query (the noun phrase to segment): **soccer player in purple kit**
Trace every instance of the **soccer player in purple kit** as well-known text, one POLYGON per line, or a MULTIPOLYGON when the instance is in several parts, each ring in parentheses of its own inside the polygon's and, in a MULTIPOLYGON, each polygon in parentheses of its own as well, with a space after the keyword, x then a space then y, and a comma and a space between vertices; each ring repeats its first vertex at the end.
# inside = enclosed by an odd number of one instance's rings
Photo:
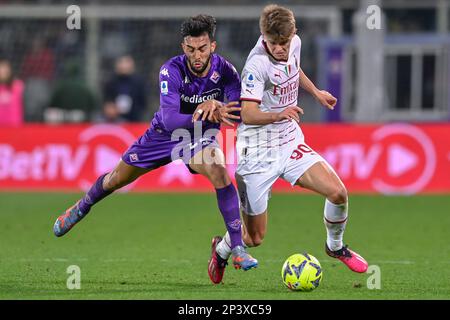
MULTIPOLYGON (((206 136, 202 133, 220 129, 220 123, 230 123, 240 118, 234 113, 240 109, 236 105, 240 97, 241 84, 239 75, 234 67, 220 55, 214 53, 216 46, 214 39, 216 21, 212 16, 198 15, 183 22, 181 28, 183 55, 177 56, 169 60, 161 67, 159 76, 160 90, 160 108, 153 118, 149 129, 129 147, 116 167, 111 172, 101 175, 83 198, 78 201, 56 220, 53 230, 56 236, 62 236, 87 215, 92 206, 116 190, 132 182, 142 175, 152 170, 165 165, 182 157, 190 172, 201 174, 208 178, 215 187, 218 205, 231 240, 233 266, 238 269, 248 270, 257 266, 257 260, 247 253, 242 241, 239 202, 236 190, 226 170, 224 156, 214 136, 206 136), (174 132, 178 128, 189 134, 190 139, 174 139, 174 132), (195 134, 200 123, 202 135, 195 134), (229 104, 223 104, 225 96, 229 104), (209 157, 214 161, 203 161, 209 157), (174 152, 175 148, 181 152, 174 152)), ((221 282, 226 261, 220 261, 222 268, 208 268, 210 278, 213 283, 221 282)), ((218 240, 215 236, 212 245, 214 250, 218 240)), ((213 263, 219 263, 213 253, 213 263)))

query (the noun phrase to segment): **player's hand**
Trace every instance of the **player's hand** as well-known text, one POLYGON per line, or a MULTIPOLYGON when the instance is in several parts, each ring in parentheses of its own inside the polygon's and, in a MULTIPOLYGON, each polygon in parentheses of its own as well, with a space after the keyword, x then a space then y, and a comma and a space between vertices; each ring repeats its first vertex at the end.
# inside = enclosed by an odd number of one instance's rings
POLYGON ((281 112, 275 114, 275 122, 281 121, 284 120, 288 120, 292 121, 293 120, 297 122, 298 123, 300 122, 300 118, 299 113, 304 114, 304 113, 303 109, 297 106, 290 106, 281 112))
POLYGON ((239 102, 237 101, 233 101, 216 109, 213 115, 208 120, 212 122, 216 122, 215 119, 218 122, 223 123, 227 125, 234 126, 234 123, 230 119, 239 120, 240 116, 235 115, 231 114, 236 111, 240 111, 242 109, 239 107, 233 107, 239 104, 239 102))
POLYGON ((205 121, 209 116, 213 114, 215 110, 221 106, 221 102, 214 100, 208 100, 198 105, 193 114, 192 121, 192 122, 199 121, 197 120, 205 121))
POLYGON ((337 98, 336 98, 331 94, 327 91, 323 90, 320 90, 316 95, 316 99, 324 106, 331 110, 333 110, 337 102, 337 98))

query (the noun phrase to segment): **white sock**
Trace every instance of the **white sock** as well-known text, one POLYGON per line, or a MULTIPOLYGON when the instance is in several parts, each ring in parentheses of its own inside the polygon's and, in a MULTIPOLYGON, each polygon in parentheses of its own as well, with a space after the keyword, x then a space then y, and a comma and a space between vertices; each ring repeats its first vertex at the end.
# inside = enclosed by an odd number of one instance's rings
POLYGON ((343 246, 343 236, 345 228, 347 221, 348 213, 348 202, 341 204, 334 204, 327 199, 326 199, 325 203, 324 214, 324 222, 327 232, 327 245, 330 250, 335 251, 341 249, 343 246))
POLYGON ((231 254, 231 242, 230 237, 228 232, 226 232, 221 242, 220 241, 216 248, 216 251, 221 258, 227 260, 231 254))

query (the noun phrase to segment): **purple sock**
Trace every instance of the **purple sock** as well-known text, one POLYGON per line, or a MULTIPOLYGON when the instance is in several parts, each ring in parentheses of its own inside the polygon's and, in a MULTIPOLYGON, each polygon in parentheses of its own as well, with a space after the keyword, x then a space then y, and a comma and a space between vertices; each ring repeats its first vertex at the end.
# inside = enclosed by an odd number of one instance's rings
POLYGON ((230 236, 231 244, 231 249, 238 245, 242 245, 241 222, 240 217, 239 202, 236 190, 232 183, 224 188, 216 189, 218 205, 226 225, 226 227, 230 236))
POLYGON ((112 193, 112 191, 105 191, 103 188, 103 180, 107 173, 102 175, 101 175, 86 194, 81 200, 79 204, 79 209, 84 215, 88 213, 93 205, 112 193))

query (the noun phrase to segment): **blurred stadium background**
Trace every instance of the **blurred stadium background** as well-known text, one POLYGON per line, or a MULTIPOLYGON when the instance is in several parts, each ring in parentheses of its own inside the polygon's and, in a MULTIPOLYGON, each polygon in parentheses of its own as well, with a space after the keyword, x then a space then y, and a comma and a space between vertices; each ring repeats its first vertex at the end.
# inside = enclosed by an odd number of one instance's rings
MULTIPOLYGON (((270 2, 260 0, 196 1, 157 0, 147 1, 95 0, 90 1, 32 0, 14 1, 0 0, 0 189, 2 264, 0 297, 79 297, 68 294, 59 263, 89 264, 97 273, 88 274, 91 295, 81 297, 105 297, 98 294, 103 286, 109 290, 106 297, 181 298, 242 298, 230 292, 210 291, 203 260, 207 259, 209 237, 223 229, 218 215, 196 212, 196 206, 206 205, 209 211, 216 211, 210 185, 205 179, 189 175, 184 166, 175 163, 151 173, 125 189, 146 192, 201 192, 192 196, 159 194, 151 195, 128 194, 114 197, 98 205, 98 215, 78 230, 85 239, 95 236, 97 249, 87 240, 75 242, 75 237, 56 241, 50 231, 55 217, 85 191, 98 175, 111 169, 129 144, 144 131, 159 105, 158 75, 161 64, 172 56, 181 54, 179 28, 186 16, 209 12, 217 18, 218 51, 240 70, 259 35, 258 20, 262 6, 270 2), (194 235, 185 230, 183 234, 197 249, 203 246, 202 256, 189 247, 185 253, 201 256, 201 264, 186 262, 194 280, 188 280, 180 287, 191 295, 174 294, 184 279, 173 264, 141 255, 147 249, 145 241, 167 246, 157 252, 163 256, 178 255, 171 236, 186 227, 184 214, 156 218, 150 213, 171 212, 170 202, 185 208, 195 233, 198 225, 210 225, 194 235), (73 3, 81 8, 81 29, 69 30, 66 23, 71 13, 66 10, 73 3), (123 222, 116 208, 130 212, 126 225, 137 232, 122 241, 117 235, 123 222), (167 264, 160 282, 135 278, 150 269, 157 275, 159 266, 167 264), (171 226, 144 237, 138 233, 156 222, 171 226), (102 212, 113 215, 112 226, 101 226, 102 212), (116 264, 114 273, 102 273, 106 262, 116 264), (62 244, 75 246, 74 252, 62 252, 62 244), (123 261, 133 261, 134 270, 124 268, 123 261), (138 281, 153 287, 155 291, 147 292, 138 281), (125 253, 133 244, 133 236, 141 245, 125 253), (97 257, 106 252, 107 258, 96 261, 97 257), (110 249, 115 240, 118 250, 110 249), (26 275, 20 280, 18 269, 26 275), (124 290, 128 295, 117 295, 124 290)), ((365 213, 353 218, 349 238, 366 250, 368 258, 382 266, 394 281, 387 285, 396 294, 383 296, 367 293, 369 298, 450 298, 449 287, 429 275, 423 288, 414 283, 417 253, 427 251, 425 256, 444 278, 448 279, 449 251, 442 253, 441 248, 448 248, 448 217, 450 185, 450 1, 444 0, 285 0, 275 1, 294 10, 302 42, 302 68, 319 87, 333 93, 340 101, 333 112, 325 111, 308 94, 301 93, 300 102, 305 111, 303 127, 308 142, 334 165, 355 200, 352 210, 365 213), (367 25, 369 5, 379 5, 382 10, 382 29, 370 30, 367 25), (428 241, 413 246, 402 241, 414 235, 420 238, 427 237, 428 241), (384 238, 369 226, 377 220, 384 238), (435 214, 434 218, 422 220, 422 213, 435 214), (403 216, 409 216, 408 225, 403 225, 403 216), (407 271, 398 275, 398 266, 407 271)), ((322 251, 321 232, 286 233, 283 240, 276 229, 289 231, 283 220, 295 215, 300 225, 315 215, 314 227, 320 228, 322 200, 308 194, 298 200, 289 194, 273 205, 273 235, 268 235, 267 246, 254 254, 259 258, 267 258, 276 278, 283 259, 292 253, 298 240, 313 253, 322 251), (316 206, 296 215, 295 208, 301 202, 316 206)), ((243 276, 230 272, 232 286, 260 281, 261 288, 251 298, 294 298, 287 295, 271 296, 279 281, 271 282, 272 276, 257 280, 257 275, 243 276)), ((365 298, 365 294, 340 291, 336 283, 345 279, 351 284, 353 279, 349 276, 330 275, 324 284, 331 294, 317 293, 319 298, 365 298)), ((234 176, 233 145, 226 147, 230 173, 234 176)), ((292 189, 286 183, 278 182, 273 191, 291 193, 292 189)), ((328 266, 325 254, 316 256, 328 266)))
MULTIPOLYGON (((132 125, 122 133, 103 125, 148 123, 159 106, 158 71, 162 63, 170 57, 181 53, 179 30, 181 20, 202 11, 216 16, 218 21, 217 40, 219 45, 218 52, 228 58, 240 71, 259 34, 258 17, 264 1, 217 3, 199 0, 194 2, 160 1, 82 1, 77 3, 81 11, 81 24, 78 29, 69 30, 67 25, 73 12, 70 1, 2 1, 0 13, 0 57, 16 79, 2 93, 3 106, 12 105, 9 118, 4 111, 1 121, 3 166, 0 171, 1 189, 29 187, 41 187, 78 189, 87 185, 89 161, 95 162, 93 176, 111 168, 129 142, 145 129, 145 125, 132 125), (54 162, 67 157, 78 160, 73 163, 79 174, 71 172, 68 177, 56 172, 58 164, 50 165, 37 161, 43 157, 54 162), (103 124, 89 129, 85 126, 72 126, 81 123, 103 124), (84 144, 91 144, 86 152, 77 153, 84 144), (65 129, 64 124, 71 124, 72 131, 65 129), (30 123, 44 125, 28 127, 30 123), (33 138, 24 138, 29 133, 33 138)), ((308 94, 301 94, 301 104, 307 109, 303 121, 308 134, 308 124, 340 124, 336 130, 350 139, 324 134, 321 127, 311 127, 314 133, 307 136, 310 143, 323 153, 350 180, 350 191, 416 192, 428 190, 446 192, 450 190, 449 151, 445 144, 450 131, 446 124, 450 118, 449 2, 444 0, 426 1, 322 1, 284 1, 297 15, 299 33, 303 39, 302 67, 315 83, 334 94, 339 101, 335 111, 325 111, 308 94), (383 8, 381 30, 369 30, 367 21, 373 13, 368 7, 374 4, 383 8), (429 124, 423 127, 391 126, 384 129, 381 124, 396 122, 429 124), (365 135, 355 133, 353 124, 374 124, 365 135), (382 139, 384 143, 383 150, 373 149, 382 139), (389 181, 373 182, 382 174, 389 181), (428 126, 434 122, 440 122, 443 127, 428 126)), ((186 177, 177 177, 181 182, 192 181, 186 177)), ((6 75, 4 83, 11 78, 6 75)))

